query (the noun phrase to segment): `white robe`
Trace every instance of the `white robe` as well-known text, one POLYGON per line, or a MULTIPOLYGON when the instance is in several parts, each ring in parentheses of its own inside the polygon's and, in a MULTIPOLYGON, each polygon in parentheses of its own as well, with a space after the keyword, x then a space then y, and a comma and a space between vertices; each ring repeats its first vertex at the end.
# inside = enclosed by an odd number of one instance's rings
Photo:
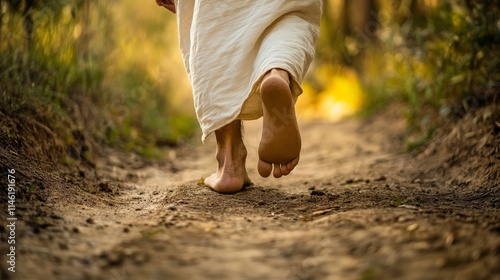
POLYGON ((291 86, 294 102, 302 92, 301 82, 314 56, 315 45, 319 32, 321 8, 321 0, 175 0, 176 5, 180 44, 185 66, 193 88, 195 110, 203 133, 202 141, 211 133, 236 119, 250 120, 262 117, 262 106, 260 97, 259 86, 264 74, 274 68, 284 69, 291 74, 291 86))

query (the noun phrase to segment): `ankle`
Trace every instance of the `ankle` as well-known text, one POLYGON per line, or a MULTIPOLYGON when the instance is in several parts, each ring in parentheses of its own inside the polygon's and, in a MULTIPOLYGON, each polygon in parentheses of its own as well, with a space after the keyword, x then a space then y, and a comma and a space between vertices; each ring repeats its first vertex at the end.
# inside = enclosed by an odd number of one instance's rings
POLYGON ((244 160, 246 159, 247 155, 247 150, 243 142, 239 141, 234 143, 228 142, 221 143, 217 145, 216 156, 217 161, 222 164, 223 163, 227 161, 232 161, 233 159, 244 160))

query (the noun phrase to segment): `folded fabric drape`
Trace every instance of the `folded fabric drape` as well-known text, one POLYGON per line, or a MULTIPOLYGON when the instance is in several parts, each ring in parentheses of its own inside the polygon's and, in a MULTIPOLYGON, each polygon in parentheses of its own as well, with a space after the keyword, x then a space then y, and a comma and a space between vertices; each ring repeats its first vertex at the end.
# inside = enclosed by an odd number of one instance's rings
POLYGON ((292 79, 291 86, 294 101, 302 92, 300 84, 314 56, 315 45, 319 32, 321 8, 321 0, 262 0, 176 0, 180 45, 186 69, 192 85, 196 113, 203 133, 203 141, 209 134, 236 119, 250 120, 262 117, 262 108, 259 89, 260 82, 267 71, 275 68, 284 69, 290 73, 292 79))

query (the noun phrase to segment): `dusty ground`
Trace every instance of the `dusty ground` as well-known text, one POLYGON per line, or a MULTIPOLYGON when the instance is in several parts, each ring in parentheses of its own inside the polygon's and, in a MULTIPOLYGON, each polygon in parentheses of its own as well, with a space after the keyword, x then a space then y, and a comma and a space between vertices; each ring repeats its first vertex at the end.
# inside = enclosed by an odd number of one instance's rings
MULTIPOLYGON (((403 152, 401 140, 405 124, 395 121, 395 112, 363 121, 351 120, 336 124, 317 122, 302 123, 303 149, 300 166, 289 176, 279 180, 259 178, 256 170, 259 122, 246 124, 246 143, 249 151, 248 168, 254 184, 236 195, 220 195, 199 184, 201 178, 210 174, 215 168, 212 138, 204 145, 190 144, 171 151, 165 162, 146 161, 133 155, 107 151, 94 168, 68 169, 63 177, 57 169, 49 174, 47 165, 2 150, 0 158, 4 168, 17 168, 21 180, 28 180, 36 187, 44 190, 40 197, 30 198, 30 192, 21 194, 37 206, 21 205, 19 212, 17 273, 5 272, 5 227, 0 227, 2 247, 1 279, 365 279, 500 279, 500 195, 498 183, 499 135, 500 122, 495 123, 495 114, 482 113, 438 136, 425 152, 418 155, 403 152), (486 128, 467 131, 473 122, 486 128), (460 149, 460 143, 470 143, 470 147, 460 149), (39 166, 29 170, 24 166, 39 166)), ((0 218, 5 221, 3 209, 0 218)))

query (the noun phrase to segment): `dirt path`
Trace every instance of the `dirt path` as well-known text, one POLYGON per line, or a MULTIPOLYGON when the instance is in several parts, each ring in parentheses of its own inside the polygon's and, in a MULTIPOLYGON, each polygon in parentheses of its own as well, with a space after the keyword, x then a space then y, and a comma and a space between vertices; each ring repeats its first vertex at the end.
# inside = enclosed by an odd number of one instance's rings
POLYGON ((185 146, 169 154, 170 163, 162 164, 144 162, 130 155, 111 156, 99 162, 96 175, 82 172, 81 176, 99 176, 99 196, 73 188, 69 179, 69 193, 51 197, 46 203, 52 211, 37 221, 40 225, 37 232, 25 234, 29 237, 23 239, 16 279, 325 279, 500 279, 500 214, 497 207, 498 197, 462 197, 457 190, 463 181, 452 182, 425 172, 414 158, 400 151, 399 139, 403 126, 380 118, 366 122, 351 120, 336 124, 320 123, 303 123, 302 132, 304 145, 300 164, 293 174, 280 180, 259 178, 256 169, 256 152, 260 134, 257 123, 246 124, 246 143, 249 151, 248 168, 254 184, 236 195, 220 195, 197 183, 201 177, 209 175, 215 168, 213 138, 203 146, 185 146))

